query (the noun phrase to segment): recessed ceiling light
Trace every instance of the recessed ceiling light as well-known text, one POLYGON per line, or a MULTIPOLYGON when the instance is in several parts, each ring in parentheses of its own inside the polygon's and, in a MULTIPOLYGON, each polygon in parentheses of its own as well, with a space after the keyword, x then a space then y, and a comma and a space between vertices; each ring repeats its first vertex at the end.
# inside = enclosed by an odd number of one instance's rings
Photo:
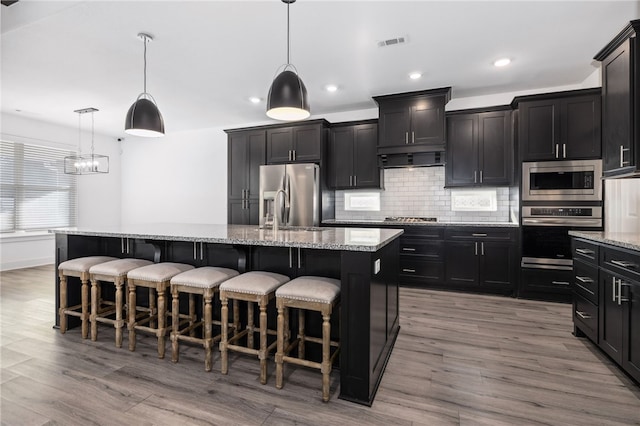
POLYGON ((413 72, 409 74, 409 78, 413 80, 416 80, 422 77, 422 74, 419 72, 413 72))
POLYGON ((329 92, 336 92, 338 89, 337 85, 329 84, 325 86, 325 90, 329 92))
POLYGON ((249 101, 255 104, 257 104, 261 102, 261 99, 257 97, 251 97, 250 96, 249 101))
POLYGON ((510 64, 511 60, 508 58, 502 58, 500 59, 499 59, 494 62, 494 66, 499 67, 503 67, 510 64))

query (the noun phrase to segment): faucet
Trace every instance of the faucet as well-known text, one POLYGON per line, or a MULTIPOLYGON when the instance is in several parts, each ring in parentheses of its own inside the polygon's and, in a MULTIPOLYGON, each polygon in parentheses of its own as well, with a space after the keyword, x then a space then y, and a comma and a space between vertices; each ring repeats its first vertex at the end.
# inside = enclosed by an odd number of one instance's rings
POLYGON ((282 189, 278 189, 274 197, 274 214, 273 227, 273 231, 276 232, 279 230, 280 222, 282 216, 282 212, 276 212, 278 203, 278 195, 283 194, 285 206, 285 211, 286 209, 287 199, 287 195, 286 191, 282 189))

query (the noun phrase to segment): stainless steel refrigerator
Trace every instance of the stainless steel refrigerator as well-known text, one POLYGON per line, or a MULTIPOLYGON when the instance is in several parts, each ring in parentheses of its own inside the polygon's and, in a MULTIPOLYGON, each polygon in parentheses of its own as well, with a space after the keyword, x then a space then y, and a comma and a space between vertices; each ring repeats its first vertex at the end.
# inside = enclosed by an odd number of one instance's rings
POLYGON ((302 164, 270 165, 260 166, 260 202, 259 206, 260 226, 269 228, 273 226, 276 214, 279 217, 279 226, 320 226, 320 180, 319 165, 312 163, 304 163, 302 164))

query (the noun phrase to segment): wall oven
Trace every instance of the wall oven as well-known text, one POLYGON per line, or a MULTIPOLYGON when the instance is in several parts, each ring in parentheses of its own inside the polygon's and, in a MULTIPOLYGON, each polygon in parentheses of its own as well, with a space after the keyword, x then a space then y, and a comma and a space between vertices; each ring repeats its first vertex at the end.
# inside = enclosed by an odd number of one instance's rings
POLYGON ((561 202, 572 201, 579 201, 602 202, 602 160, 571 160, 569 161, 524 162, 522 166, 522 198, 523 202, 534 201, 557 201, 561 202))

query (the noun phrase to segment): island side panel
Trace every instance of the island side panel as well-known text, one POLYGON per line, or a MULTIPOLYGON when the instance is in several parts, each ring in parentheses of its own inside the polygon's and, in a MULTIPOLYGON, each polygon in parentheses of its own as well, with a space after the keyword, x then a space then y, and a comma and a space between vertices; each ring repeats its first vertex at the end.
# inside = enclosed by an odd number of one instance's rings
POLYGON ((398 239, 374 253, 366 252, 342 252, 341 350, 340 359, 341 377, 340 398, 366 405, 372 404, 399 329, 398 316, 398 239), (379 260, 379 272, 375 265, 379 260))

